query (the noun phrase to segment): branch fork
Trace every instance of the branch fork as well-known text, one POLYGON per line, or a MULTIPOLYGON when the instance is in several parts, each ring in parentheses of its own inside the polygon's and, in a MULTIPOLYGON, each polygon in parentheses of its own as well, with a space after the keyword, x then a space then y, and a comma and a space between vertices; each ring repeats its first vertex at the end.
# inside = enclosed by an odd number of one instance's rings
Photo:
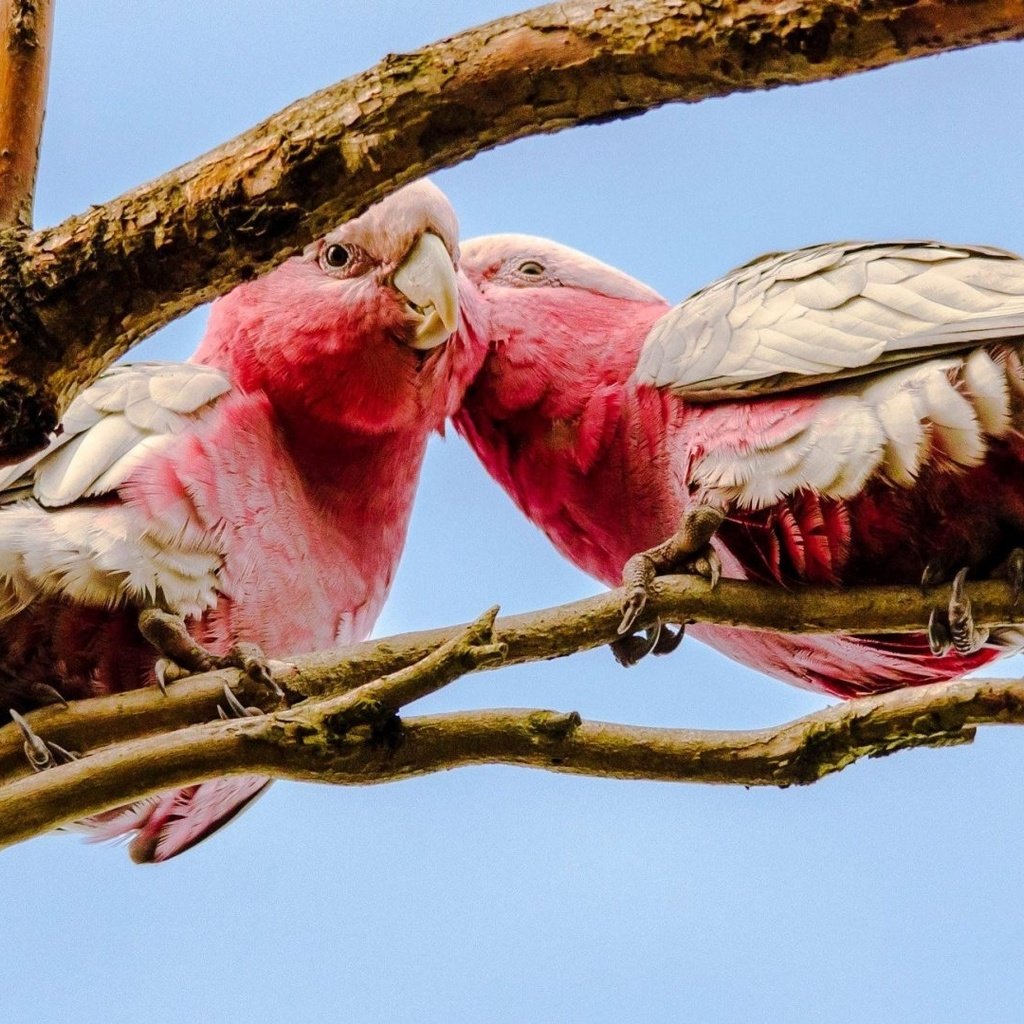
POLYGON ((381 731, 394 719, 400 709, 447 686, 468 673, 499 666, 508 656, 508 645, 494 640, 494 628, 499 608, 495 606, 416 662, 330 699, 299 705, 275 716, 279 723, 293 723, 308 730, 307 740, 331 742, 344 737, 354 727, 367 725, 381 731))

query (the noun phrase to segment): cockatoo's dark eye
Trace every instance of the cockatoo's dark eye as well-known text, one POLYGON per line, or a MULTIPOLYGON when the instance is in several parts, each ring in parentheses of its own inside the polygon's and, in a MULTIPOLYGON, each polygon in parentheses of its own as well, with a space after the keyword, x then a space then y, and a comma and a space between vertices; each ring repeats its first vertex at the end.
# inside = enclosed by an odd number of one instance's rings
POLYGON ((528 278, 540 278, 544 273, 544 269, 543 265, 536 261, 531 261, 522 262, 517 268, 518 273, 528 278))
POLYGON ((336 269, 343 269, 349 264, 351 257, 350 251, 344 246, 338 243, 334 243, 327 246, 324 250, 321 259, 325 268, 336 269))

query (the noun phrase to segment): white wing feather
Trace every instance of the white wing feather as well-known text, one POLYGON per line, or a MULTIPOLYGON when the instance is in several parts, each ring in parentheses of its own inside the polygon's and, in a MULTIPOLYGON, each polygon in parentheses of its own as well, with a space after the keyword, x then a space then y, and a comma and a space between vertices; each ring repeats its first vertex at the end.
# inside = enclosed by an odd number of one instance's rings
POLYGON ((143 603, 159 600, 184 614, 195 614, 215 603, 220 554, 210 537, 188 522, 143 523, 121 504, 85 500, 116 492, 145 458, 173 444, 175 438, 198 424, 232 385, 218 369, 200 365, 171 363, 142 363, 111 368, 73 402, 61 424, 61 431, 45 450, 0 473, 0 620, 17 613, 41 596, 64 596, 88 605, 110 606, 128 601, 143 603))
POLYGON ((639 382, 670 389, 692 400, 712 400, 778 392, 862 374, 972 348, 995 340, 1024 338, 1024 260, 1008 252, 980 247, 949 247, 934 243, 851 243, 819 246, 790 253, 770 255, 737 270, 670 310, 650 330, 635 374, 639 382))
MULTIPOLYGON (((744 507, 761 507, 804 488, 834 498, 852 498, 877 473, 901 487, 913 484, 925 464, 967 468, 983 462, 989 438, 1003 436, 1011 430, 1011 400, 1005 354, 978 349, 965 358, 935 359, 885 372, 845 386, 814 400, 788 422, 768 424, 761 434, 756 431, 730 442, 710 445, 692 468, 693 481, 744 507)), ((729 405, 720 403, 716 411, 728 416, 729 405)), ((720 435, 736 437, 736 432, 722 429, 720 435)))

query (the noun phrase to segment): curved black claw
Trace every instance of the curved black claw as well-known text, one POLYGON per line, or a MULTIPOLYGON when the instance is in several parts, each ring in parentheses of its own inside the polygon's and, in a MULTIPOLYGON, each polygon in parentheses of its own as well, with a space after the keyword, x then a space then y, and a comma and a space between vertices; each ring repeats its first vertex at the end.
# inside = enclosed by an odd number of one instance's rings
POLYGON ((938 559, 932 559, 926 565, 922 573, 920 581, 921 594, 926 596, 931 587, 947 578, 948 570, 943 560, 938 559))
POLYGON ((154 663, 154 673, 158 687, 163 695, 167 697, 167 685, 193 674, 169 658, 161 657, 154 663))
POLYGON ((670 630, 659 618, 653 626, 645 630, 643 635, 633 634, 620 638, 609 645, 616 660, 624 667, 631 667, 650 654, 657 656, 663 656, 671 653, 678 648, 684 636, 685 626, 681 624, 677 631, 670 630))
POLYGON ((79 755, 75 752, 69 751, 57 744, 43 740, 31 727, 25 718, 14 709, 10 709, 10 715, 24 737, 24 752, 33 770, 39 772, 51 767, 78 759, 79 755))
POLYGON ((35 682, 30 684, 28 691, 30 697, 40 706, 49 706, 59 704, 65 708, 69 707, 68 701, 54 686, 41 682, 35 682))
POLYGON ((659 641, 661 631, 660 623, 646 630, 643 635, 633 634, 622 636, 609 645, 617 662, 624 667, 628 668, 634 666, 655 649, 659 641))
POLYGON ((949 629, 953 648, 959 655, 969 655, 980 649, 989 637, 989 629, 975 627, 970 600, 966 595, 965 582, 968 570, 964 567, 954 578, 948 611, 949 629))
POLYGON ((69 706, 66 698, 54 685, 40 681, 27 681, 9 671, 4 665, 0 664, 0 689, 6 697, 5 705, 11 704, 33 710, 39 707, 50 706, 59 704, 66 708, 69 706))
POLYGON ((246 706, 241 703, 226 683, 223 688, 227 710, 221 705, 216 706, 220 719, 226 720, 249 717, 255 717, 265 714, 259 707, 246 706))
POLYGON ((685 624, 680 624, 675 632, 659 621, 661 628, 656 641, 653 646, 651 653, 656 656, 664 656, 672 653, 680 646, 685 634, 685 624))

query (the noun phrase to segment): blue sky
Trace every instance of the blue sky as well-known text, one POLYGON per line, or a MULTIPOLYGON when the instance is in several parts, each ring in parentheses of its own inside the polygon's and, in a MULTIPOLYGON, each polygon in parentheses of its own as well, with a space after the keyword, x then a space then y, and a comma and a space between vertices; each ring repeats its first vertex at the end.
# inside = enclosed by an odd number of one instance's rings
MULTIPOLYGON (((136 868, 121 851, 50 836, 0 854, 0 989, 5 1020, 111 1024, 148 1020, 535 1022, 931 1021, 1019 1021, 1024 947, 1021 733, 986 730, 972 748, 916 752, 859 765, 808 790, 764 791, 588 780, 513 769, 468 769, 389 786, 355 789, 280 784, 222 834, 167 866, 136 868)), ((637 119, 513 144, 435 177, 459 210, 464 236, 510 230, 554 236, 624 268, 676 300, 758 253, 832 239, 926 237, 1024 249, 1023 48, 1012 43, 914 63, 833 83, 668 108, 637 119)), ((36 221, 50 224, 195 156, 306 93, 370 65, 387 52, 408 49, 516 7, 493 2, 173 2, 60 3, 36 221)), ((498 600, 507 612, 535 608, 595 592, 597 586, 561 560, 480 470, 459 438, 432 444, 402 568, 377 633, 463 621, 498 600)), ((429 702, 431 707, 548 706, 618 721, 723 728, 773 724, 823 705, 822 700, 740 668, 689 640, 676 655, 623 672, 603 650, 569 661, 470 677, 429 702)), ((201 337, 206 311, 197 311, 145 344, 148 356, 183 358, 201 337)))

